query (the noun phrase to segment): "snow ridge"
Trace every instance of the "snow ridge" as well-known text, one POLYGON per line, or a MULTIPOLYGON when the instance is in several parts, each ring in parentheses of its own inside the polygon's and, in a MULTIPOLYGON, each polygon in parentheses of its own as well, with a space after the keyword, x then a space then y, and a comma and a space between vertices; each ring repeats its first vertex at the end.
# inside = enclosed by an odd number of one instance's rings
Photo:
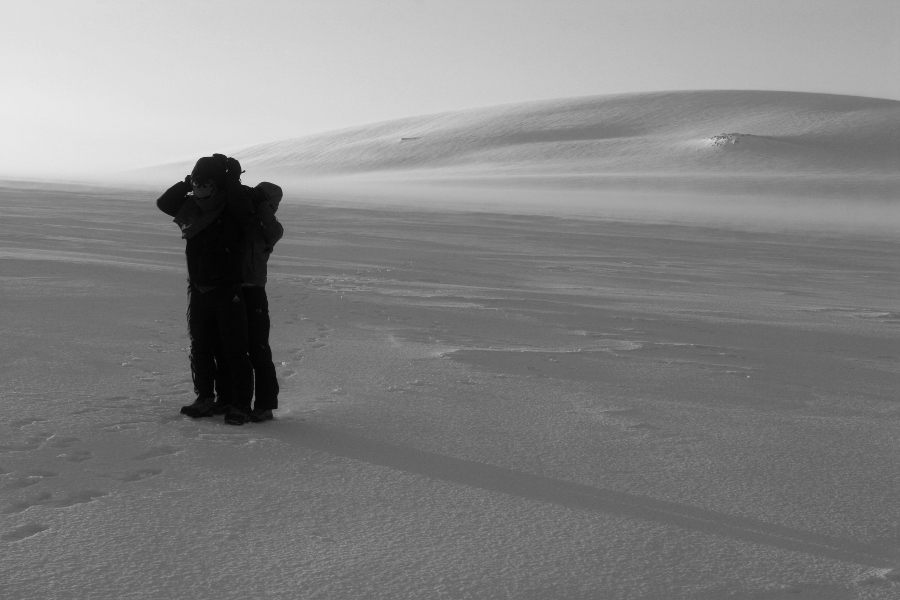
MULTIPOLYGON (((822 94, 758 91, 687 91, 598 96, 541 101, 412 117, 251 146, 234 152, 249 174, 284 182, 326 178, 429 183, 471 183, 597 187, 616 185, 636 187, 655 185, 671 190, 671 185, 713 178, 721 188, 723 178, 736 177, 770 183, 776 179, 831 178, 826 186, 843 185, 848 180, 874 182, 882 195, 891 196, 900 188, 897 166, 900 162, 900 101, 822 94), (711 152, 728 146, 740 152, 711 152)), ((185 172, 194 164, 192 159, 142 170, 143 177, 185 172)))

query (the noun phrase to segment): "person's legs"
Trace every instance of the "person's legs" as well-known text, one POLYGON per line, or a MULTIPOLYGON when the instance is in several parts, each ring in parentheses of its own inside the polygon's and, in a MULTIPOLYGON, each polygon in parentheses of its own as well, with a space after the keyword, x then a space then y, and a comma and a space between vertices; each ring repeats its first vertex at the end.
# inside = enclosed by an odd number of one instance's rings
POLYGON ((249 344, 249 358, 254 370, 255 380, 255 396, 254 411, 277 410, 279 388, 276 371, 269 342, 270 321, 267 296, 264 287, 254 286, 243 288, 245 302, 247 313, 249 344))
POLYGON ((213 412, 215 414, 225 414, 232 403, 232 399, 234 395, 232 381, 229 369, 223 353, 223 347, 221 342, 221 338, 217 335, 216 339, 217 343, 215 353, 216 370, 215 385, 215 406, 213 412))
POLYGON ((194 289, 189 291, 187 316, 190 341, 190 362, 194 389, 197 395, 197 401, 192 405, 182 408, 182 413, 194 417, 207 416, 206 406, 214 401, 214 385, 216 372, 215 361, 215 353, 218 335, 214 308, 209 293, 204 294, 194 289))
POLYGON ((215 317, 222 346, 222 357, 232 380, 232 409, 246 415, 250 412, 253 390, 253 370, 247 354, 248 345, 247 320, 241 288, 237 286, 224 286, 215 290, 215 317))

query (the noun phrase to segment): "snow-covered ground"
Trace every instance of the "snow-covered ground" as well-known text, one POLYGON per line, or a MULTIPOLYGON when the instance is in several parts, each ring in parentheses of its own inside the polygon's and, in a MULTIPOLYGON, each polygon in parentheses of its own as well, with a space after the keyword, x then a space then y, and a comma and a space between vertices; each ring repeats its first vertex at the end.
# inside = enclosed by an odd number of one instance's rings
MULTIPOLYGON (((489 598, 666 600, 893 599, 900 597, 900 438, 900 308, 896 204, 882 199, 891 169, 875 164, 872 188, 865 188, 864 166, 847 159, 844 172, 867 201, 831 193, 827 205, 783 185, 776 194, 729 196, 729 207, 757 201, 754 214, 731 211, 703 221, 684 207, 692 192, 667 193, 650 185, 616 205, 617 189, 603 188, 604 203, 567 211, 553 201, 572 192, 547 174, 527 192, 507 187, 503 199, 528 197, 541 207, 494 205, 448 210, 438 188, 407 188, 404 204, 289 195, 277 213, 288 232, 269 263, 272 340, 282 391, 276 421, 231 428, 219 418, 190 420, 177 411, 193 398, 187 352, 184 245, 174 224, 154 207, 154 192, 10 183, 0 188, 0 407, 0 598, 124 598, 489 598), (864 205, 867 218, 844 226, 864 205), (814 220, 824 209, 836 218, 814 220)), ((759 150, 754 137, 717 147, 709 140, 721 134, 771 135, 743 123, 719 123, 686 152, 759 150)), ((423 142, 429 131, 407 129, 404 144, 423 142)), ((722 198, 706 188, 705 207, 722 198)), ((247 183, 260 179, 247 159, 247 183)), ((166 183, 184 177, 179 166, 166 183)), ((816 156, 835 156, 831 145, 816 156)))

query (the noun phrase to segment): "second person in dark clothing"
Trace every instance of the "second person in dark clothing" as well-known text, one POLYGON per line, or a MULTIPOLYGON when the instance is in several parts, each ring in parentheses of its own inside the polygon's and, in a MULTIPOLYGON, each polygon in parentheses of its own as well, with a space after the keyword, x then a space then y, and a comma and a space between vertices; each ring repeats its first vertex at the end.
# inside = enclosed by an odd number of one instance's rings
MULTIPOLYGON (((254 188, 244 187, 245 194, 251 199, 254 211, 245 239, 241 272, 249 341, 249 358, 255 374, 255 402, 249 417, 254 423, 273 419, 273 410, 278 408, 279 386, 269 341, 270 323, 267 294, 265 288, 267 280, 267 262, 276 243, 282 238, 284 231, 275 215, 283 195, 282 189, 277 185, 264 181, 254 188)), ((217 403, 227 403, 233 388, 226 360, 217 361, 226 368, 219 368, 216 381, 217 403)))

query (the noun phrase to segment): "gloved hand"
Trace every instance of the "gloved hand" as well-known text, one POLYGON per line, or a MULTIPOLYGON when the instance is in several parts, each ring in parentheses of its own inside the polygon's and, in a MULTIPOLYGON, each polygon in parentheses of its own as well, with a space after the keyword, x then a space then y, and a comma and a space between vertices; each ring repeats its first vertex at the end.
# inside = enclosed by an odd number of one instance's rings
POLYGON ((179 183, 180 186, 183 194, 187 194, 193 190, 191 175, 190 174, 186 176, 184 181, 179 183))

